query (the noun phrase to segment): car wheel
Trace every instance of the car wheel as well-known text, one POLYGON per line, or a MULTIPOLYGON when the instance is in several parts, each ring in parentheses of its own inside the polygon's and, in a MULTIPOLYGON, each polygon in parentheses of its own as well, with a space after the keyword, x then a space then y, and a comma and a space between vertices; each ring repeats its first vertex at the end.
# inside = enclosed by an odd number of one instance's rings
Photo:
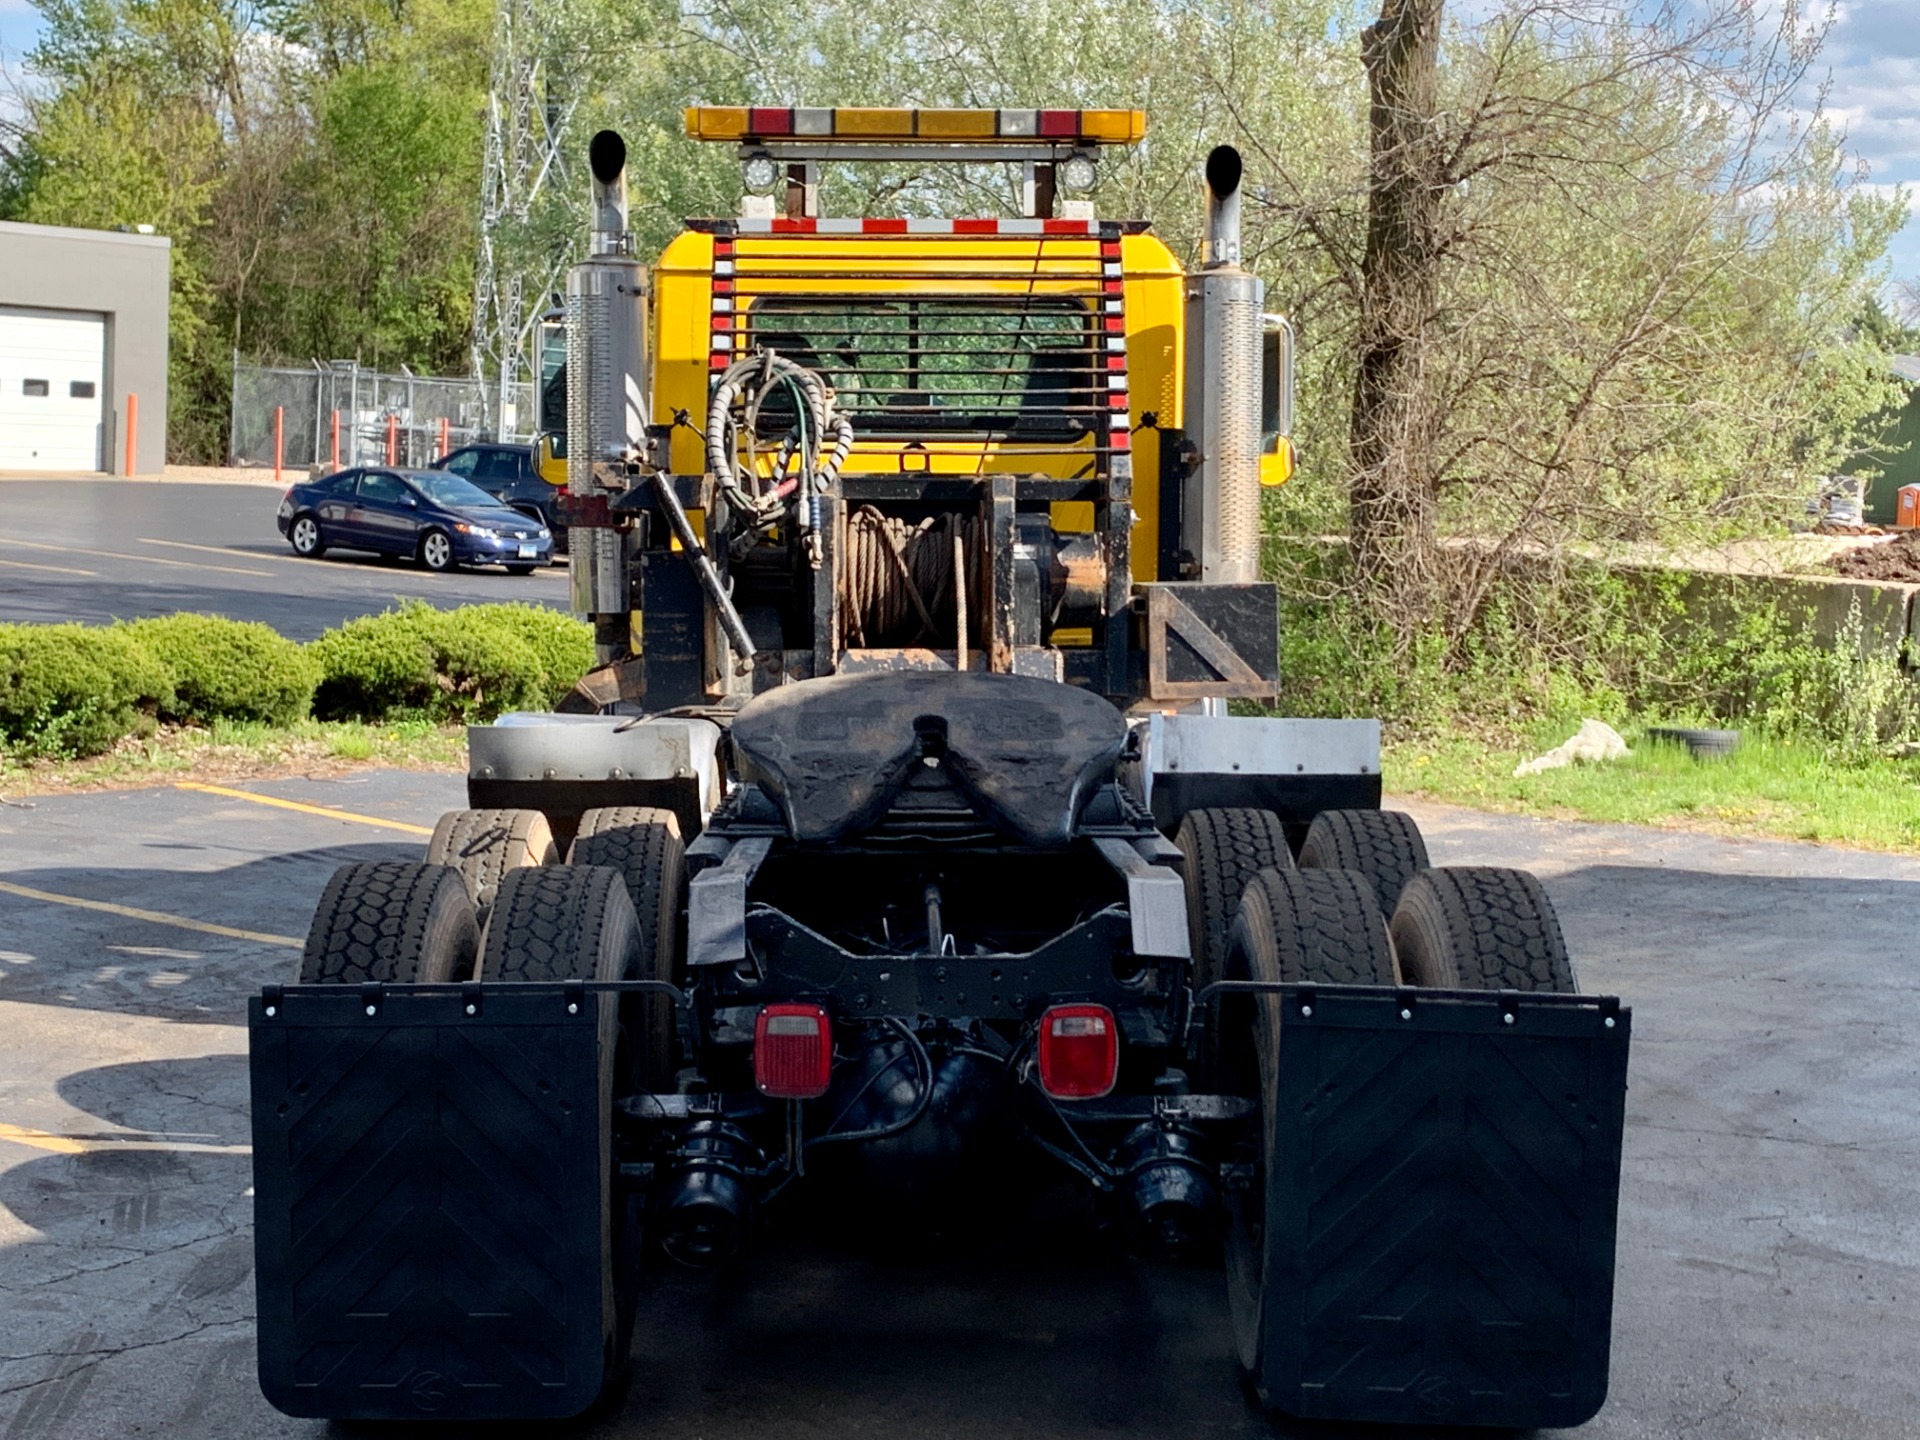
POLYGON ((423 567, 433 572, 445 572, 454 568, 454 556, 451 538, 444 530, 430 529, 421 538, 418 549, 418 560, 423 567))
POLYGON ((294 517, 288 532, 288 539, 296 554, 308 558, 316 558, 324 554, 326 545, 316 517, 308 513, 303 513, 294 517))

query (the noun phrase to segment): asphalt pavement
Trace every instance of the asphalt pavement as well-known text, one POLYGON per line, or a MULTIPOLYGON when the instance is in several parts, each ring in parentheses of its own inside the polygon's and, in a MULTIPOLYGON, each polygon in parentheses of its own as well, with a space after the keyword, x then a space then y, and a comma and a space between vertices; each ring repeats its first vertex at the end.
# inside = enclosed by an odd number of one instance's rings
MULTIPOLYGON (((1528 864, 1545 878, 1587 991, 1620 993, 1635 1009, 1610 1401, 1580 1436, 1771 1440, 1883 1440, 1920 1436, 1920 1004, 1920 860, 1816 847, 1499 817, 1417 805, 1436 861, 1528 864)), ((321 1436, 349 1432, 278 1416, 259 1396, 254 1376, 244 1000, 261 983, 290 976, 313 903, 329 871, 345 860, 416 854, 439 811, 462 803, 458 777, 380 772, 345 779, 250 782, 237 793, 178 787, 0 802, 0 1440, 321 1436)), ((636 1340, 636 1382, 619 1415, 572 1433, 594 1436, 1318 1436, 1369 1433, 1300 1425, 1262 1415, 1237 1385, 1218 1271, 1135 1261, 1089 1229, 1083 1209, 1053 1195, 1023 1225, 901 1256, 873 1255, 778 1229, 726 1274, 662 1271, 650 1283, 636 1340)))
POLYGON ((108 621, 192 611, 265 622, 294 640, 307 640, 351 617, 380 611, 413 596, 443 608, 489 601, 527 601, 563 608, 567 600, 565 564, 514 577, 497 568, 433 575, 402 561, 333 550, 320 559, 299 559, 278 533, 275 517, 282 490, 270 486, 154 483, 105 480, 10 481, 0 481, 0 621, 108 621))

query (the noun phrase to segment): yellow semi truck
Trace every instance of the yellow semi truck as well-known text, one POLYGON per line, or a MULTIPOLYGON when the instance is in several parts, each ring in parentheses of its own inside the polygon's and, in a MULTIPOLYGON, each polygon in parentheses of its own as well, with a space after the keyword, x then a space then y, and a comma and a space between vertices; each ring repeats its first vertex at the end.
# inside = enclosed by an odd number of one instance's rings
POLYGON ((931 1236, 944 1213, 1017 1205, 1049 1172, 1085 1187, 1121 1244, 1221 1267, 1239 1358, 1262 1402, 1302 1417, 1520 1427, 1581 1423, 1605 1398, 1629 1015, 1615 998, 1582 996, 1549 899, 1530 874, 1487 866, 1433 867, 1413 821, 1382 808, 1377 723, 1279 717, 1278 594, 1259 574, 1261 487, 1291 473, 1291 334, 1239 260, 1240 157, 1222 145, 1206 160, 1204 254, 1187 269, 1144 224, 1099 218, 1092 197, 1104 148, 1141 140, 1136 110, 939 110, 697 106, 688 136, 737 147, 745 191, 738 216, 693 222, 650 264, 630 253, 620 137, 593 138, 591 254, 569 275, 567 477, 573 608, 593 623, 598 663, 554 715, 516 714, 470 731, 469 808, 443 816, 423 859, 343 866, 322 895, 295 983, 269 987, 251 1005, 261 1384, 289 1414, 345 1418, 524 1419, 580 1413, 628 1366, 642 1257, 723 1266, 752 1245, 762 1220, 811 1188, 869 1223, 931 1236), (1021 215, 843 218, 818 213, 824 164, 1019 166, 1021 215))

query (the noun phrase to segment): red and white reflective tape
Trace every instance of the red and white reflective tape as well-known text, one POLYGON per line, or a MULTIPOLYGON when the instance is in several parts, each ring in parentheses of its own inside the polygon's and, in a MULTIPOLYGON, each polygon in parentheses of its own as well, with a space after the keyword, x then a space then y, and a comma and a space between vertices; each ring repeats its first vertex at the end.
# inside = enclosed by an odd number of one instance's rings
POLYGON ((892 218, 811 218, 761 217, 733 220, 732 229, 741 236, 778 235, 831 235, 1067 237, 1098 238, 1102 234, 1100 220, 1042 218, 982 219, 892 218))

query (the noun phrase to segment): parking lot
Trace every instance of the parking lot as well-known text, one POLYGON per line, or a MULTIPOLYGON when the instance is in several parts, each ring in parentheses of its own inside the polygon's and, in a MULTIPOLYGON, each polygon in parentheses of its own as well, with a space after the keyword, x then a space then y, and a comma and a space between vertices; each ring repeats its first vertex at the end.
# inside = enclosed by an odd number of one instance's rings
POLYGON ((440 607, 510 599, 564 607, 567 574, 564 564, 516 578, 497 568, 431 575, 401 562, 334 550, 316 561, 296 557, 276 529, 275 514, 282 491, 269 485, 165 484, 103 480, 0 481, 0 621, 82 621, 93 624, 190 610, 264 622, 303 642, 353 616, 381 611, 401 599, 418 597, 440 607))
MULTIPOLYGON (((1547 879, 1587 990, 1622 993, 1636 1009, 1610 1400, 1585 1437, 1807 1437, 1835 1440, 1920 1436, 1914 1336, 1920 1333, 1920 861, 1811 847, 1514 819, 1416 805, 1437 861, 1528 863, 1547 879)), ((0 1437, 320 1437, 328 1428, 277 1416, 253 1381, 244 997, 261 983, 290 975, 313 902, 331 868, 347 860, 416 853, 437 813, 462 801, 457 776, 381 772, 347 778, 58 796, 0 804, 0 1418, 0 1437)), ((656 1274, 636 1337, 637 1377, 621 1414, 580 1433, 609 1436, 1326 1435, 1259 1415, 1237 1387, 1218 1272, 1133 1261, 1090 1230, 1076 1204, 1050 1195, 1025 1226, 902 1258, 846 1250, 776 1228, 733 1272, 656 1274)))

